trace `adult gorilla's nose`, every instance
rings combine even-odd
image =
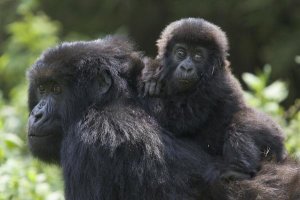
[[[38,112],[33,114],[35,124],[36,123],[37,123],[43,119],[43,112],[39,110]]]
[[[46,111],[46,105],[42,103],[41,103],[35,107],[32,111],[29,118],[29,125],[32,126],[36,126],[34,127],[40,126],[47,120]]]

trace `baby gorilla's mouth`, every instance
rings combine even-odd
[[[182,88],[188,88],[192,85],[193,81],[186,79],[181,79],[179,80],[178,80]]]
[[[197,80],[198,79],[192,78],[180,78],[182,79],[178,79],[178,88],[180,92],[184,92],[189,90],[196,84]]]
[[[188,79],[179,79],[179,82],[183,84],[190,84],[191,81]]]
[[[178,82],[183,85],[190,86],[196,83],[198,79],[194,78],[182,78],[178,79]]]

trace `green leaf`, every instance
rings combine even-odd
[[[268,79],[271,74],[272,68],[270,64],[266,64],[263,68],[263,73],[264,71],[263,75],[264,73],[267,77]]]
[[[295,62],[298,64],[300,64],[300,56],[299,55],[295,57]]]
[[[287,87],[285,83],[281,81],[276,81],[270,85],[269,86],[265,88],[263,92],[265,97],[270,100],[273,100],[279,103],[280,102],[284,100],[288,96],[288,92]]]
[[[22,147],[24,144],[22,140],[16,135],[11,133],[6,133],[4,139],[5,139],[5,143],[9,148]]]
[[[256,76],[250,73],[243,73],[242,76],[242,78],[246,84],[249,88],[255,91],[259,91],[264,87],[264,83]]]

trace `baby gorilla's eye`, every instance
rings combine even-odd
[[[61,87],[58,85],[54,85],[52,88],[52,92],[56,94],[62,93],[61,92]]]
[[[39,91],[42,95],[46,90],[45,88],[44,85],[39,85],[38,88]]]
[[[186,57],[186,53],[184,49],[180,48],[176,50],[176,57],[180,59],[182,59]]]
[[[196,53],[193,58],[194,60],[198,62],[202,60],[203,57],[201,53]]]

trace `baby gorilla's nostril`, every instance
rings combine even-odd
[[[186,71],[188,72],[190,72],[194,69],[192,68],[187,68]]]
[[[191,66],[181,65],[180,68],[181,70],[186,72],[191,73],[193,71],[193,67]]]

